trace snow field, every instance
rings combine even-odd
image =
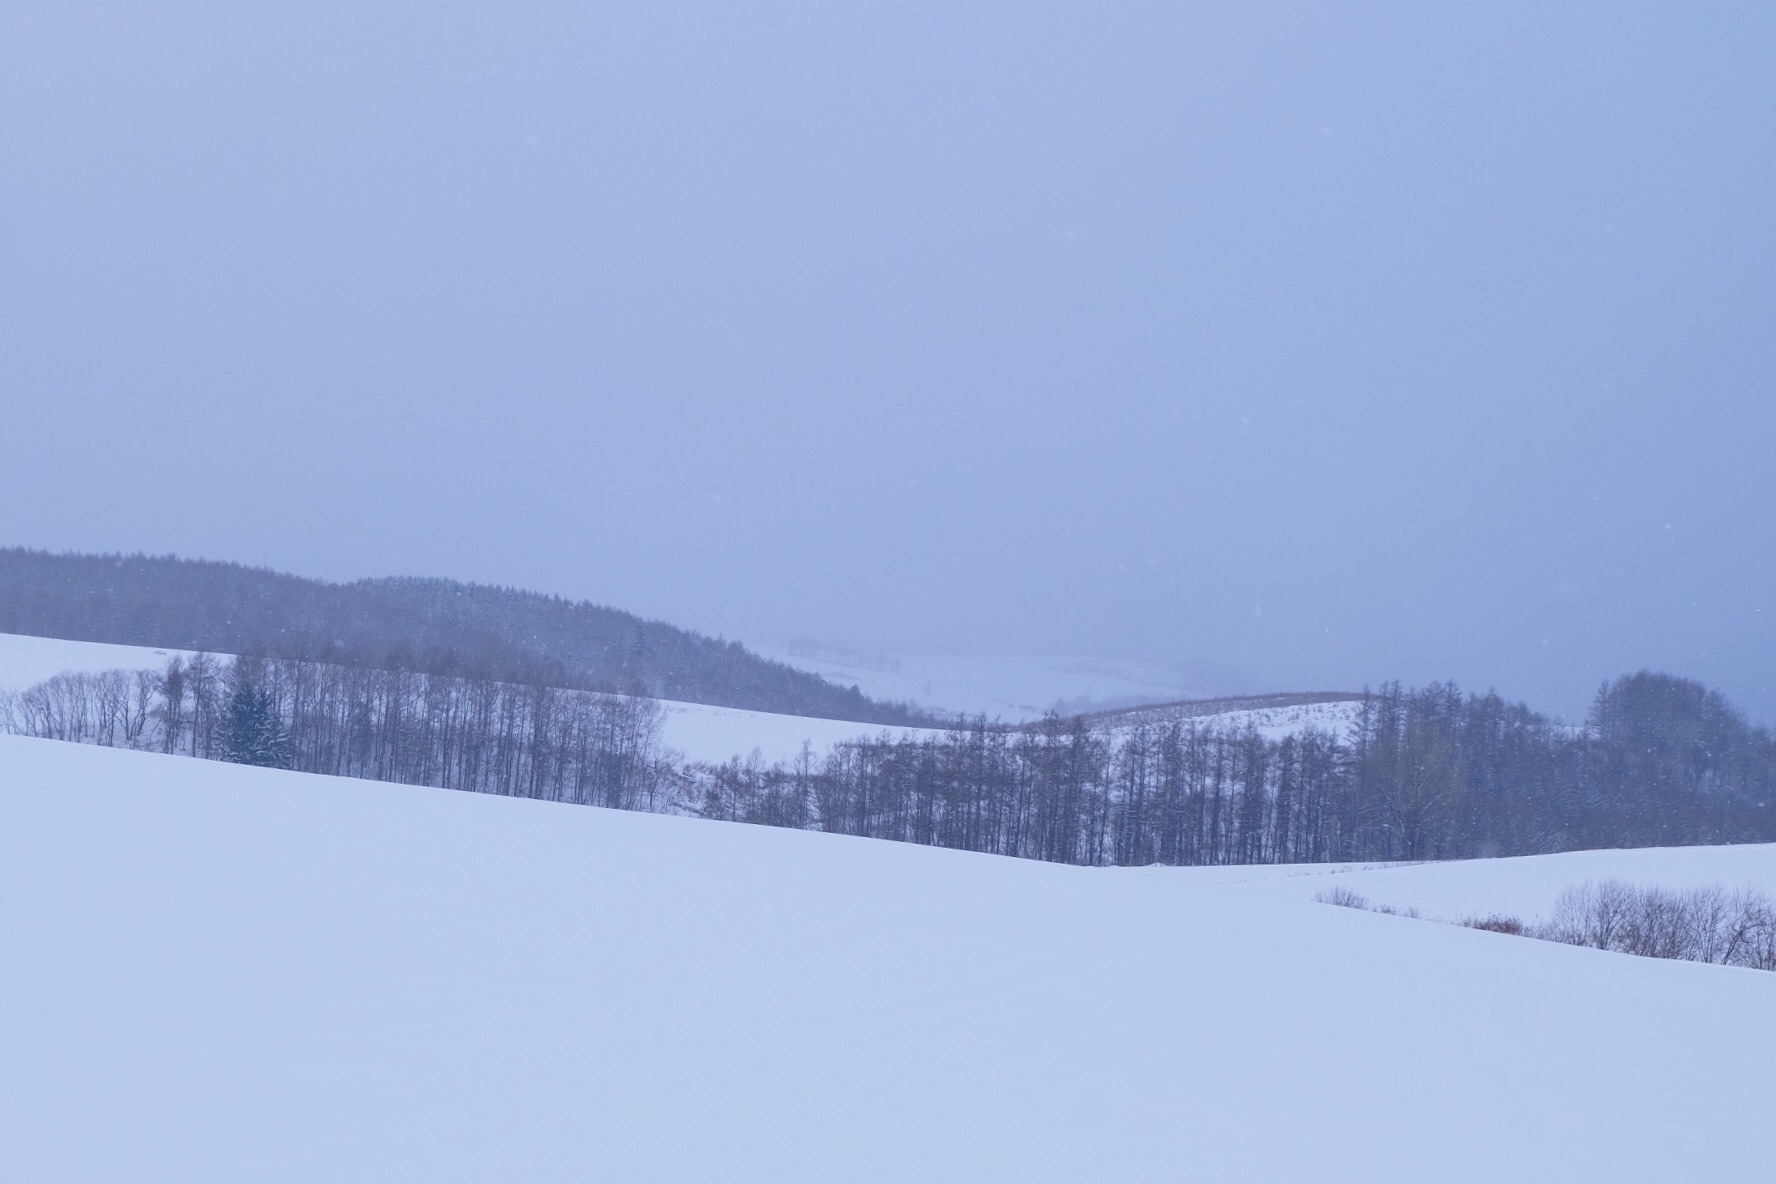
[[[0,1043],[0,1134],[10,1178],[35,1181],[423,1181],[1530,1180],[1762,1179],[1767,1167],[1768,1063],[1776,1047],[1776,975],[1618,956],[1312,903],[1329,878],[1317,869],[1080,869],[846,838],[353,781],[0,736]],[[1460,907],[1519,878],[1513,867],[1546,860],[1548,884],[1596,874],[1609,861],[1603,855],[1347,871],[1336,878],[1381,900]],[[1683,852],[1694,874],[1771,883],[1774,848]]]
[[[807,744],[818,760],[836,744],[885,734],[896,737],[919,737],[935,734],[928,730],[794,716],[691,703],[662,701],[661,742],[691,761],[718,764],[735,757],[745,760],[756,752],[763,764],[792,763]]]
[[[1688,847],[1582,851],[1511,858],[1354,868],[1323,873],[1311,868],[1294,868],[1293,874],[1270,882],[1274,890],[1285,879],[1308,897],[1335,885],[1358,892],[1374,904],[1417,909],[1423,918],[1452,921],[1503,913],[1523,920],[1546,919],[1562,889],[1591,881],[1622,880],[1638,885],[1688,890],[1717,884],[1731,891],[1749,885],[1776,899],[1776,844],[1751,844],[1721,847]]]
[[[173,655],[184,651],[77,641],[0,633],[0,690],[20,691],[66,671],[91,672],[163,668]]]
[[[1180,699],[1219,691],[1214,679],[1147,662],[1070,656],[849,655],[837,648],[748,643],[755,652],[845,686],[857,685],[865,694],[882,701],[913,701],[928,707],[1012,723],[1036,720],[1053,707],[1073,712]]]

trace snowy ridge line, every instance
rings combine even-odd
[[[435,578],[401,577],[330,582],[240,565],[164,557],[63,555],[0,546],[0,629],[44,634],[375,667],[395,665],[442,674],[465,673],[527,683],[543,678],[567,690],[624,691],[655,697],[914,726],[932,721],[906,705],[885,703],[726,641],[601,605],[507,588]]]
[[[876,700],[908,700],[946,716],[973,720],[980,716],[1006,723],[1033,722],[1052,712],[1066,717],[1245,691],[1244,683],[1208,672],[1195,673],[1152,662],[1073,655],[857,655],[846,661],[844,647],[754,642],[753,649],[844,686],[856,684]]]
[[[1341,741],[1347,741],[1360,727],[1364,701],[1359,698],[1335,698],[1325,702],[1306,702],[1283,706],[1237,707],[1200,713],[1187,706],[1181,713],[1164,708],[1149,710],[1135,709],[1128,718],[1111,717],[1089,721],[1088,726],[1095,731],[1111,735],[1125,735],[1144,728],[1161,730],[1186,726],[1233,733],[1254,731],[1269,741],[1280,741],[1289,737],[1300,737],[1311,730],[1327,734]],[[1283,700],[1291,696],[1274,696]]]
[[[1361,704],[1365,695],[1348,692],[1283,692],[1259,695],[1180,700],[1146,706],[1085,713],[1081,717],[1090,725],[1137,726],[1143,724],[1159,724],[1232,715],[1260,715],[1267,723],[1286,722],[1277,718],[1278,714],[1296,709]],[[1309,718],[1302,718],[1301,723],[1320,722]]]

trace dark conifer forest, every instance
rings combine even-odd
[[[248,654],[600,691],[880,724],[917,724],[935,721],[907,705],[881,703],[813,675],[754,654],[736,642],[721,641],[615,609],[522,591],[439,579],[389,578],[335,584],[234,564],[143,556],[59,554],[13,548],[0,550],[0,632],[230,654]]]

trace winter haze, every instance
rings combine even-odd
[[[0,544],[213,556],[329,578],[422,573],[535,588],[756,642],[804,638],[887,653],[1087,654],[1183,664],[1230,689],[1335,689],[1451,678],[1576,717],[1604,678],[1654,666],[1715,684],[1759,722],[1776,721],[1770,524],[1776,300],[1776,9],[1746,6],[979,4],[133,6],[12,0],[0,21]]]

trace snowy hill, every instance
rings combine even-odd
[[[812,718],[705,705],[662,701],[662,742],[689,760],[717,764],[735,757],[746,761],[755,751],[764,764],[793,762],[806,744],[817,757],[836,744],[866,736],[918,736],[932,734],[921,729]]]
[[[664,698],[830,718],[913,725],[931,722],[899,705],[879,703],[808,673],[760,658],[739,645],[598,604],[512,589],[436,578],[382,578],[333,583],[243,565],[163,556],[55,554],[0,546],[0,631],[213,652],[260,652],[280,658],[382,665],[393,655],[415,671],[449,674],[468,668],[497,681],[524,682],[542,673],[561,688],[621,688]]]
[[[1254,730],[1268,739],[1279,740],[1288,735],[1298,735],[1309,728],[1343,737],[1356,723],[1363,703],[1360,697],[1336,693],[1304,693],[1192,700],[1097,713],[1090,717],[1094,723],[1114,733],[1142,725],[1158,726],[1186,722],[1210,722],[1228,731]]]
[[[1190,672],[1154,663],[1075,656],[1015,656],[893,655],[860,653],[841,647],[804,642],[749,645],[756,653],[821,676],[841,686],[857,686],[867,697],[886,702],[911,701],[928,708],[1012,723],[1035,720],[1051,709],[1064,714],[1113,709],[1229,693],[1241,689],[1236,675],[1220,672]]]
[[[0,1128],[9,1179],[40,1181],[524,1181],[1643,1180],[1765,1178],[1766,1064],[1776,1045],[1776,975],[1614,955],[1317,904],[1311,894],[1338,879],[1427,908],[1520,907],[1573,878],[1681,874],[1776,887],[1776,848],[1603,853],[1333,873],[1324,868],[1082,869],[863,840],[369,783],[0,736],[0,880],[7,972],[0,976]]]
[[[19,691],[64,672],[98,672],[115,669],[131,671],[163,668],[172,656],[183,651],[0,633],[0,690]]]

